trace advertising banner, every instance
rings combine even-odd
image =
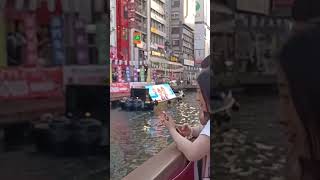
[[[121,83],[123,82],[122,67],[121,66],[117,66],[117,72],[118,78],[118,82]]]
[[[62,88],[63,87],[62,80],[62,68],[7,68],[0,70],[0,100],[25,99],[39,98],[58,97],[63,97]]]
[[[145,68],[142,66],[140,69],[140,80],[141,82],[145,82]]]
[[[138,82],[138,75],[137,68],[134,68],[134,72],[133,70],[134,74],[134,82]]]
[[[149,94],[150,96],[153,101],[160,101],[158,102],[169,100],[177,97],[171,88],[169,84],[161,84],[159,85],[154,85],[146,86],[147,90],[148,88]]]
[[[195,21],[198,22],[196,21],[200,22],[204,22],[205,21],[204,16],[204,9],[203,4],[204,0],[197,0],[195,1],[196,3],[196,15],[195,19],[196,17]]]
[[[85,66],[64,66],[63,69],[63,81],[64,85],[71,84],[81,84],[88,85],[105,84],[109,73],[108,71],[109,69],[107,65],[103,66],[99,65],[87,65]]]
[[[61,16],[53,16],[51,22],[51,30],[53,49],[53,54],[54,64],[57,65],[61,65],[65,64],[66,57],[65,56],[64,46],[63,27],[63,17]]]
[[[123,93],[130,93],[130,84],[128,83],[112,83],[110,86],[110,93],[114,94]]]
[[[131,78],[130,67],[128,66],[126,66],[126,78],[127,82],[131,82]]]
[[[4,17],[2,13],[0,13],[0,25],[1,23],[0,30],[0,67],[4,67],[7,66],[7,56],[6,39],[6,28],[4,20]]]

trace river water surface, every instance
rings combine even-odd
[[[170,144],[172,140],[167,129],[160,125],[157,115],[153,112],[126,112],[119,109],[111,110],[110,127],[111,125],[110,152],[111,179],[121,179],[147,160],[159,152]],[[199,107],[196,98],[196,92],[187,92],[183,101],[181,102],[171,104],[168,112],[173,116],[177,123],[181,124],[182,123],[199,124]]]

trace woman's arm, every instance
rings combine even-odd
[[[199,137],[200,132],[195,132],[194,134],[198,133],[197,135],[199,136],[196,140],[192,142],[182,136],[177,132],[175,128],[170,128],[169,131],[174,140],[177,145],[177,147],[186,157],[189,161],[195,161],[199,160],[204,157],[204,156],[210,152],[210,137],[205,135],[200,135]]]

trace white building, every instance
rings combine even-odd
[[[196,13],[195,26],[194,49],[195,61],[198,62],[202,61],[202,60],[210,54],[210,1],[204,0],[196,0]]]
[[[117,40],[116,35],[116,0],[110,0],[110,47],[116,47]]]

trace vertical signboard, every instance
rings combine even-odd
[[[118,81],[119,83],[123,82],[122,69],[122,67],[120,65],[118,66],[117,67]]]
[[[131,82],[131,80],[130,67],[128,66],[126,66],[126,76],[127,82]]]
[[[0,14],[0,25],[1,23],[0,30],[0,67],[4,67],[7,66],[7,56],[6,39],[6,30],[5,30],[6,28],[3,14],[1,12]]]
[[[122,1],[117,1],[116,8],[117,6],[116,14],[117,12],[117,48],[118,58],[123,59],[121,60],[129,62],[129,51],[128,26],[128,0],[120,0]]]
[[[138,82],[138,75],[137,68],[134,68],[134,82]]]
[[[38,60],[37,53],[37,36],[36,23],[35,14],[31,13],[26,13],[25,15],[25,19],[24,24],[26,31],[26,50],[25,62],[24,64],[28,66],[35,66],[37,63],[37,58]]]
[[[140,80],[141,82],[145,82],[145,69],[143,65],[140,69]]]
[[[77,18],[75,22],[75,46],[77,54],[77,63],[80,65],[85,65],[89,64],[89,59],[88,54],[89,56],[88,47],[88,41],[85,29],[85,24],[84,20],[78,17]]]
[[[53,16],[51,20],[51,31],[53,50],[53,56],[54,64],[57,65],[64,65],[66,60],[65,55],[63,38],[63,17],[61,16]]]
[[[196,16],[195,19],[196,22],[203,22],[204,20],[204,12],[203,1],[205,0],[196,0],[195,3]]]

